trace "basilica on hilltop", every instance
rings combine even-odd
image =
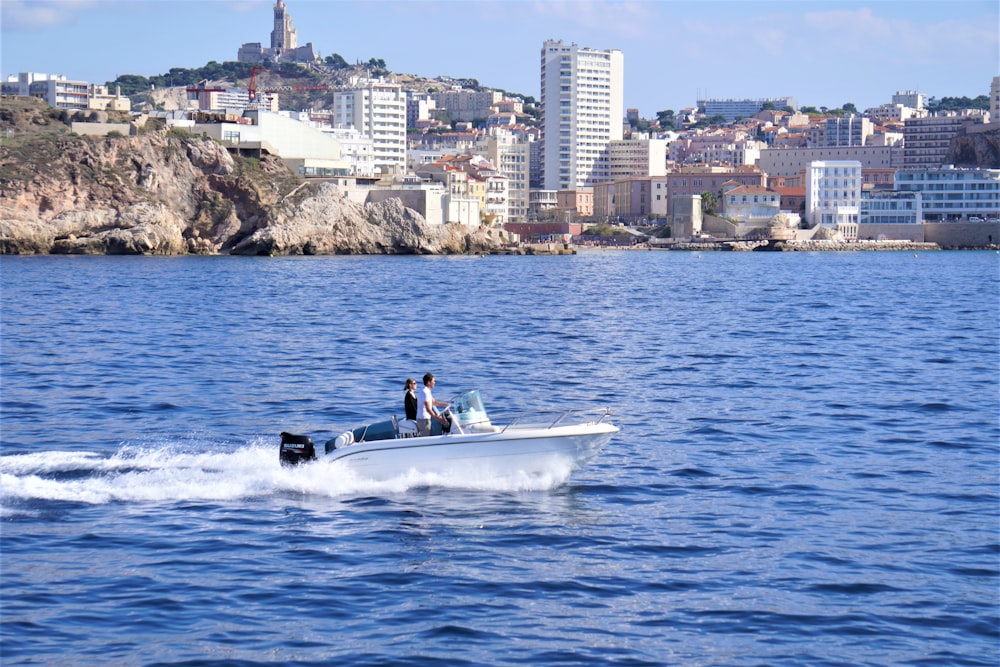
[[[311,42],[303,46],[298,46],[297,32],[293,25],[291,17],[286,8],[284,0],[276,0],[273,10],[274,12],[273,29],[271,33],[270,48],[263,48],[261,42],[245,43],[239,48],[237,60],[241,62],[258,63],[268,60],[273,62],[312,63],[318,61]]]

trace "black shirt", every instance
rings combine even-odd
[[[417,415],[418,401],[415,395],[408,391],[405,394],[404,402],[406,419],[411,420],[415,420]]]

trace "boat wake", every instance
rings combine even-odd
[[[553,460],[542,475],[515,474],[445,475],[412,471],[384,481],[369,479],[338,462],[320,460],[310,464],[290,467],[279,465],[273,440],[262,438],[255,442],[234,446],[181,443],[146,445],[126,445],[110,456],[92,452],[51,451],[0,456],[0,509],[4,515],[17,514],[34,501],[56,501],[92,504],[227,501],[272,497],[286,497],[290,494],[342,497],[401,493],[413,488],[436,487],[496,491],[545,491],[563,484],[571,473],[571,463]]]

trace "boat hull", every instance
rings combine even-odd
[[[521,475],[535,476],[562,470],[572,472],[596,455],[619,429],[611,423],[591,423],[549,428],[510,427],[502,431],[485,433],[470,433],[361,442],[329,452],[325,458],[339,463],[368,478],[386,480],[414,473],[422,474],[496,476]]]

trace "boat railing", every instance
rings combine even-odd
[[[535,427],[548,430],[568,423],[577,424],[583,422],[591,424],[599,424],[614,414],[609,406],[597,409],[593,408],[582,409],[548,410],[535,410],[516,413],[509,416],[499,432],[503,433],[509,428],[516,426],[520,428]],[[500,415],[502,421],[506,415]],[[539,421],[526,421],[530,419]]]

